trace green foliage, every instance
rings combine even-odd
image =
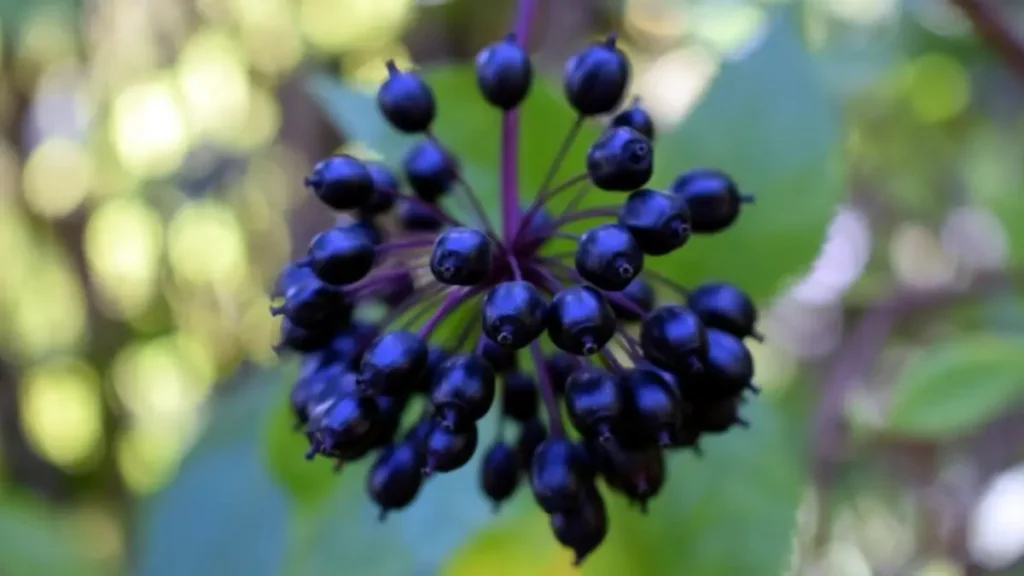
[[[944,340],[921,351],[908,362],[893,387],[887,428],[900,435],[924,438],[951,438],[969,431],[1012,408],[1024,398],[1024,354],[1024,337],[990,334],[975,334]]]
[[[73,574],[77,576],[88,576],[101,573],[99,567],[85,553],[62,526],[56,516],[42,505],[25,498],[20,498],[10,494],[0,494],[0,573],[21,576],[49,576],[55,574]]]

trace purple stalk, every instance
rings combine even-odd
[[[472,288],[466,289],[452,291],[428,319],[420,329],[418,335],[424,340],[428,339],[433,331],[442,320],[451,312],[476,292]]]
[[[503,236],[506,243],[511,243],[518,226],[519,215],[518,180],[519,116],[516,109],[503,112],[501,135],[501,168],[500,183],[501,213]],[[536,7],[536,0],[519,0],[518,4],[515,31],[516,42],[525,47],[528,45],[529,34]]]

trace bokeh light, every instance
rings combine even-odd
[[[35,367],[25,375],[21,383],[22,408],[25,431],[29,439],[39,452],[53,462],[64,467],[74,467],[83,465],[95,459],[102,448],[103,434],[101,397],[99,376],[86,364],[80,361],[70,360],[66,361],[54,361]]]
[[[111,136],[119,157],[125,168],[143,176],[158,176],[168,174],[180,165],[190,141],[186,126],[186,116],[173,84],[167,79],[151,81],[126,88],[113,102],[111,113]]]

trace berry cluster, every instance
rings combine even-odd
[[[304,183],[329,208],[352,213],[352,218],[315,236],[305,257],[289,265],[279,277],[274,313],[283,316],[280,348],[302,353],[305,365],[290,395],[295,414],[311,445],[307,457],[326,456],[341,465],[375,452],[366,487],[383,514],[410,505],[426,479],[467,465],[479,445],[477,423],[498,399],[501,418],[498,436],[486,449],[480,473],[481,488],[496,506],[511,496],[524,476],[559,541],[575,551],[577,564],[601,543],[607,530],[606,508],[594,481],[598,478],[643,508],[664,484],[664,451],[682,448],[698,450],[700,436],[747,424],[737,413],[746,393],[753,390],[753,360],[742,339],[754,336],[757,312],[748,295],[730,284],[709,282],[690,291],[645,267],[645,260],[681,249],[693,234],[716,234],[730,227],[748,200],[725,173],[706,169],[684,172],[663,192],[645,187],[652,173],[654,126],[637,100],[620,110],[631,68],[613,36],[585,48],[565,63],[564,92],[577,118],[534,201],[524,209],[516,202],[514,141],[504,152],[502,235],[492,229],[454,159],[430,129],[437,111],[434,94],[419,74],[388,64],[389,75],[376,96],[381,113],[396,130],[423,136],[402,161],[407,192],[386,166],[339,154],[318,163]],[[529,55],[512,35],[484,48],[476,58],[477,81],[483,97],[509,119],[528,94],[533,73]],[[557,186],[551,180],[582,123],[605,114],[612,117],[587,153],[585,172]],[[465,224],[444,210],[438,200],[455,191],[466,192],[478,214],[479,226]],[[577,210],[583,196],[594,189],[621,194],[624,201],[613,207]],[[555,215],[545,208],[552,197],[576,190],[565,211]],[[571,238],[577,246],[572,254],[551,254],[550,239]],[[359,312],[370,302],[387,305],[382,319],[367,322]],[[565,225],[587,219],[607,220],[576,236],[566,232]],[[679,297],[681,303],[657,303],[655,285]],[[456,325],[443,340],[432,336],[448,321]],[[575,432],[567,432],[562,425],[563,409]],[[504,438],[509,426],[517,427],[514,442]]]

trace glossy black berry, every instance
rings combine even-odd
[[[369,237],[360,228],[349,225],[340,225],[321,232],[312,240],[307,253],[307,262],[319,279],[328,284],[337,285],[347,285],[363,278],[373,269],[375,258],[375,249]]]
[[[623,379],[623,390],[628,410],[628,414],[633,430],[641,432],[644,436],[663,447],[671,446],[681,420],[681,401],[676,390],[655,371],[649,369],[637,368],[627,372]]]
[[[462,467],[472,458],[478,443],[478,431],[476,425],[472,424],[463,428],[452,430],[440,425],[435,425],[430,431],[425,441],[426,459],[427,463],[424,469],[426,475],[436,472],[449,472]]]
[[[477,84],[485,99],[493,105],[504,110],[509,110],[519,105],[528,93],[532,79],[532,66],[529,56],[525,50],[517,44],[515,36],[510,34],[503,39],[484,47],[476,56],[475,64]]]
[[[603,441],[611,441],[613,428],[618,422],[625,408],[622,390],[617,376],[594,367],[585,367],[574,372],[567,382],[565,394],[566,409],[575,428],[583,435],[589,437],[596,437]]]
[[[535,418],[521,424],[516,443],[516,451],[524,468],[528,470],[532,464],[534,455],[537,449],[547,438],[547,429],[539,418]]]
[[[296,325],[286,317],[281,320],[279,340],[275,347],[277,351],[288,350],[304,353],[315,352],[331,340],[332,334],[328,331],[315,331],[307,330]]]
[[[553,533],[560,543],[574,551],[574,565],[579,566],[603,541],[608,531],[608,519],[605,504],[596,487],[590,486],[580,499],[578,505],[571,509],[559,511],[551,515],[550,521]]]
[[[653,172],[653,148],[650,141],[637,131],[627,127],[612,127],[605,131],[592,145],[588,151],[586,161],[587,172],[594,185],[602,190],[628,192],[641,188],[647,184]]]
[[[439,369],[452,355],[449,351],[437,345],[430,345],[428,348],[427,359],[425,368],[421,375],[415,391],[429,394]]]
[[[575,268],[582,278],[601,289],[611,291],[621,291],[643,270],[644,255],[640,247],[626,227],[615,224],[605,224],[590,229],[580,237],[575,254]]]
[[[304,182],[323,203],[336,210],[349,210],[361,207],[370,199],[374,192],[374,184],[371,173],[364,163],[352,156],[343,154],[330,157],[316,164]]]
[[[458,178],[458,167],[455,160],[450,153],[434,140],[428,138],[420,141],[408,151],[403,161],[403,165],[407,182],[417,196],[426,201],[433,202],[437,200],[451,188]]]
[[[512,496],[518,485],[521,469],[519,457],[515,450],[505,442],[496,442],[485,453],[480,473],[480,484],[485,494],[492,502],[495,508]]]
[[[671,186],[670,191],[682,197],[690,209],[692,230],[696,233],[708,234],[722,231],[732,225],[739,216],[742,204],[752,202],[754,197],[741,194],[733,180],[723,172],[709,169],[696,169],[679,175]]]
[[[736,396],[718,401],[700,405],[697,414],[697,423],[702,433],[721,434],[736,426],[743,428],[749,427],[749,423],[740,415],[740,408],[742,404],[742,396]]]
[[[270,294],[274,298],[282,298],[294,287],[311,280],[316,281],[318,279],[313,271],[305,263],[299,262],[287,264],[277,276]]]
[[[409,396],[405,395],[390,396],[378,394],[371,397],[377,405],[379,414],[377,426],[372,444],[374,448],[384,447],[392,443],[400,428],[403,414],[408,403]],[[355,383],[357,379],[356,375],[352,374],[351,381]]]
[[[314,406],[326,400],[335,393],[339,391],[342,378],[347,374],[347,367],[341,364],[329,363],[325,365],[318,365],[311,373],[298,378],[291,389],[289,397],[290,405],[298,423],[304,425],[310,421],[310,414]]]
[[[443,426],[453,429],[468,425],[480,419],[488,412],[495,396],[495,374],[490,364],[478,356],[463,354],[450,357],[438,368],[434,378],[430,394],[430,400]]]
[[[517,236],[517,241],[523,253],[536,253],[552,236],[555,231],[556,225],[556,220],[552,214],[546,209],[542,209],[538,210],[534,209],[533,215],[523,223],[523,229],[520,235]],[[525,214],[531,209],[528,207],[522,207],[522,213]]]
[[[489,291],[483,303],[482,325],[484,332],[489,339],[507,349],[517,350],[527,346],[544,331],[548,316],[549,306],[544,297],[534,285],[523,281],[511,281],[498,284]]]
[[[618,319],[624,322],[635,322],[640,320],[654,309],[656,301],[656,295],[652,286],[641,277],[637,277],[618,294],[618,299],[608,299]]]
[[[630,73],[630,64],[625,54],[617,48],[615,36],[609,36],[605,41],[593,44],[569,58],[565,64],[563,85],[566,97],[571,106],[581,115],[588,116],[608,113],[618,107],[624,96]]]
[[[620,209],[618,223],[628,229],[643,252],[652,255],[662,255],[667,254],[683,246],[690,238],[689,209],[680,195],[667,194],[644,188],[630,194]]]
[[[422,232],[435,232],[441,229],[444,225],[443,221],[436,212],[432,210],[427,206],[415,202],[405,201],[400,201],[397,207],[398,223],[404,231],[413,233]]]
[[[517,356],[516,351],[505,348],[485,336],[480,349],[480,354],[492,367],[496,373],[501,374],[517,369]]]
[[[367,217],[381,214],[390,210],[394,205],[400,189],[399,180],[393,171],[383,163],[377,162],[365,162],[366,167],[370,173],[373,184],[373,193],[360,207],[360,213]]]
[[[382,83],[377,94],[377,104],[382,114],[395,129],[405,133],[416,133],[426,131],[433,122],[436,112],[436,105],[432,90],[417,72],[409,71],[400,71],[394,62],[389,60],[387,64],[389,77]]]
[[[517,422],[526,422],[536,417],[539,398],[539,393],[537,384],[532,375],[516,371],[503,374],[502,413]]]
[[[375,329],[372,325],[357,321],[353,321],[342,329],[335,331],[328,344],[319,351],[326,361],[342,364],[350,368],[357,368],[359,362],[362,349],[371,342],[374,336]]]
[[[749,350],[739,338],[723,330],[707,328],[707,350],[704,362],[704,373],[695,380],[700,385],[691,387],[700,397],[718,399],[733,396],[740,393],[747,388],[754,375],[754,365],[753,358]]]
[[[336,399],[317,421],[314,433],[318,450],[325,455],[340,459],[350,459],[362,456],[372,443],[379,414],[377,405],[371,398],[358,395],[349,395]]]
[[[534,454],[530,471],[530,483],[534,496],[541,508],[550,514],[562,510],[572,509],[578,505],[586,490],[592,483],[595,472],[588,456],[581,446],[563,438],[551,438],[542,442]]]
[[[544,365],[548,375],[549,383],[556,394],[560,395],[564,393],[567,381],[570,376],[579,366],[579,362],[576,356],[565,352],[555,352],[545,358]]]
[[[309,330],[330,330],[346,324],[351,317],[352,305],[343,292],[314,278],[292,287],[286,294],[282,303],[271,308],[273,315],[283,315],[296,325]]]
[[[447,230],[436,239],[430,259],[430,270],[437,281],[447,285],[470,286],[479,284],[488,278],[491,271],[493,252],[490,239],[480,230],[467,227],[455,227]]]
[[[647,502],[661,490],[665,481],[665,462],[663,451],[657,447],[631,451],[620,450],[617,446],[606,444],[590,443],[587,450],[592,456],[599,472],[613,489],[627,496],[629,500],[638,504],[642,511],[646,512]]]
[[[654,140],[655,132],[655,127],[652,118],[648,113],[641,105],[639,98],[635,98],[629,106],[618,113],[613,117],[610,124],[617,127],[621,126],[631,128],[643,135],[649,140]]]
[[[368,239],[372,245],[377,246],[383,243],[384,239],[384,235],[382,231],[369,216],[365,216],[352,222],[348,225],[362,232]]]
[[[422,470],[425,464],[425,457],[421,449],[411,442],[402,442],[386,448],[381,452],[369,470],[366,481],[368,492],[371,498],[381,509],[381,520],[388,511],[406,508],[415,498],[423,482]]]
[[[758,311],[750,296],[732,284],[716,282],[703,284],[692,290],[687,299],[688,306],[698,315],[707,327],[721,329],[740,338],[751,336],[759,337],[755,326],[758,318]]]
[[[548,333],[553,343],[562,350],[571,354],[589,356],[597,353],[615,335],[616,321],[614,313],[604,296],[593,287],[579,285],[566,288],[557,293],[552,300],[548,324]]]
[[[657,366],[671,373],[682,374],[696,373],[702,371],[701,361],[706,351],[706,330],[699,318],[693,311],[683,305],[670,305],[658,308],[644,319],[641,326],[640,342],[642,351],[646,359]]]
[[[437,423],[429,413],[425,413],[417,419],[413,425],[406,430],[402,436],[402,441],[411,443],[414,446],[418,447],[421,451],[425,450],[427,439]]]
[[[407,394],[414,389],[426,366],[427,358],[427,348],[422,339],[415,334],[404,331],[396,331],[384,334],[371,343],[364,353],[360,364],[359,381],[363,388],[378,394]]]

